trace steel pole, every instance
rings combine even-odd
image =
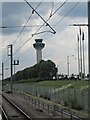
[[[13,60],[13,45],[9,45],[11,46],[11,93],[13,89],[13,77],[12,79],[13,71],[13,62],[12,64]]]
[[[77,34],[77,38],[78,50],[78,76],[80,73],[80,59],[79,56],[80,58],[79,53],[80,55],[79,50],[79,36]]]
[[[68,78],[69,76],[69,56],[67,56],[67,66]]]
[[[80,62],[81,74],[81,81],[82,79],[82,49],[81,36],[81,28],[79,28],[80,30]]]
[[[2,90],[4,90],[3,82],[4,78],[4,63],[2,63]]]
[[[4,78],[4,63],[2,63],[2,82]]]
[[[83,50],[83,71],[84,75],[83,76],[83,80],[85,77],[85,62],[84,49],[84,31],[83,34],[82,38]]]

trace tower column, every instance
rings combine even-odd
[[[38,64],[42,59],[42,49],[44,48],[45,44],[43,43],[42,42],[43,39],[35,39],[36,43],[33,44],[33,46],[36,50],[36,60]]]
[[[38,49],[36,51],[36,56],[37,54],[36,58],[38,64],[42,59],[42,50]]]

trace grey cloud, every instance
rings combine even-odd
[[[6,26],[4,25],[11,26],[19,26],[26,23],[24,22],[27,21],[28,18],[31,14],[32,10],[25,2],[3,2],[2,5],[2,26]],[[74,8],[72,12],[69,15],[68,13],[68,17],[72,18],[79,17],[86,17],[87,15],[87,3],[83,2],[80,2],[76,8]],[[51,10],[52,3],[50,2],[43,2],[39,8],[37,10],[40,14],[40,15],[44,17],[47,13],[50,8]],[[77,3],[73,2],[67,2],[67,3],[63,8],[58,11],[58,14],[60,14],[60,16],[64,16],[74,5],[75,4]],[[5,35],[9,34],[13,34],[17,32],[20,32],[21,28],[16,28],[10,29],[10,28],[8,29],[2,29],[2,34]],[[60,6],[61,2],[57,3],[59,2],[55,3],[54,4],[54,8],[53,12]],[[35,19],[38,19],[38,17],[35,13],[32,18],[33,19],[30,19],[29,23],[33,23],[31,22]],[[38,2],[31,2],[31,4],[35,9],[36,7],[39,3],[40,2]],[[30,29],[25,29],[25,31],[29,31],[33,29],[32,28]],[[46,17],[45,19],[47,19]]]
[[[28,9],[28,8],[24,2],[19,2],[21,3],[16,2],[12,3],[14,2],[6,2],[2,4],[2,26],[19,26],[23,24],[24,23],[24,19],[27,18],[27,20],[29,16],[26,14],[30,14],[28,13],[32,10]],[[2,30],[2,34],[11,34],[17,32],[21,31],[20,30],[20,28],[16,28],[12,29],[8,28],[10,29],[4,29]]]
[[[72,18],[79,17],[87,17],[87,2],[80,2],[68,15],[68,17]],[[63,16],[64,15],[78,2],[67,2],[69,3],[65,3],[67,4],[62,8],[60,13],[59,14]]]
[[[25,2],[4,2],[2,5],[2,26],[19,26],[26,23],[24,22],[27,21],[27,20],[31,14],[32,10]],[[21,28],[15,28],[11,29],[10,28],[6,29],[2,29],[2,33],[3,35],[12,34],[18,32],[20,32]],[[46,11],[48,7],[47,8],[47,3],[42,3],[42,8],[41,8],[37,11],[43,14],[40,15],[45,15]],[[29,23],[32,23],[33,19],[38,19],[38,17],[36,14],[30,19]],[[38,3],[31,3],[31,4],[35,9],[36,7],[36,6],[40,3],[36,2]],[[30,31],[30,29],[25,29],[25,31]],[[45,9],[42,9],[43,8]]]

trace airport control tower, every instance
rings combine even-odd
[[[42,43],[43,39],[35,39],[36,43],[34,44],[33,45],[36,50],[36,58],[38,64],[42,59],[42,49],[43,49],[45,45],[46,44]]]

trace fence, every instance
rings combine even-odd
[[[43,111],[48,112],[51,116],[55,118],[55,117],[62,118],[69,118],[70,120],[74,120],[72,119],[77,120],[86,120],[83,118],[81,118],[77,116],[73,113],[62,108],[61,108],[58,106],[54,104],[50,104],[49,102],[49,104],[45,102],[40,100],[41,99],[37,99],[31,96],[26,95],[28,94],[16,92],[16,96],[17,94],[21,100],[25,100],[26,101],[30,103],[28,104],[31,104],[36,107],[40,109],[36,109],[41,112]]]
[[[17,89],[24,92],[30,93],[32,95],[44,98],[45,99],[47,99],[57,103],[62,104],[66,106],[69,106],[76,109],[83,109],[88,110],[88,89],[79,90],[77,89],[71,89],[67,87],[67,88],[62,89],[58,88],[59,89],[54,89],[46,87],[41,87],[29,85],[21,84],[15,84],[14,87],[14,89]],[[9,89],[9,85],[6,87],[5,86],[6,90],[8,86]]]

